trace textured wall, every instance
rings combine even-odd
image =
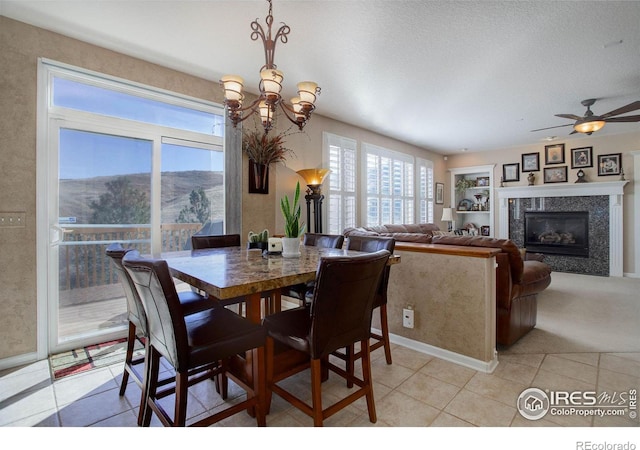
[[[401,263],[392,266],[388,291],[388,320],[390,333],[437,347],[485,362],[492,361],[495,345],[495,258],[486,258],[396,250],[401,257]],[[402,327],[402,309],[412,304],[415,311],[414,328],[409,329]]]

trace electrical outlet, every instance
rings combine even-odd
[[[403,309],[403,327],[413,329],[414,327],[414,311],[412,307],[408,306],[408,307]]]
[[[0,212],[0,228],[25,228],[25,220],[26,212]]]

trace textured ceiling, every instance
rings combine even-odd
[[[273,0],[274,25],[284,22],[291,27],[288,43],[276,46],[275,62],[284,73],[285,97],[292,97],[296,82],[310,79],[318,82],[323,91],[318,100],[317,113],[448,155],[465,148],[472,152],[539,143],[548,135],[566,141],[570,139],[571,126],[533,133],[529,130],[567,124],[572,121],[553,116],[558,113],[585,114],[580,100],[596,98],[592,111],[599,115],[640,99],[640,2],[636,1],[473,1],[352,1]],[[264,62],[262,44],[250,40],[250,22],[257,18],[263,25],[268,8],[267,1],[135,1],[57,1],[0,1],[2,15],[211,80],[232,73],[244,76],[248,90],[256,90],[259,68]],[[608,124],[598,134],[615,134],[640,131],[639,123]]]

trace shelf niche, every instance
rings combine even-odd
[[[495,165],[485,165],[449,169],[450,177],[451,208],[454,210],[453,215],[454,220],[453,225],[453,230],[463,230],[467,229],[469,223],[477,226],[477,234],[494,237],[494,178],[493,174]],[[473,182],[462,191],[456,190],[459,180],[467,180]],[[478,182],[484,185],[478,186]]]

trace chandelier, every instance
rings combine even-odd
[[[266,23],[268,29],[266,35],[262,26],[258,22],[258,18],[251,23],[251,39],[255,41],[259,38],[263,41],[265,56],[265,65],[260,68],[259,96],[256,100],[247,106],[243,107],[244,93],[243,95],[244,80],[240,76],[234,75],[223,76],[220,81],[223,87],[225,98],[224,103],[228,110],[229,117],[235,127],[254,113],[259,113],[266,134],[272,127],[276,109],[279,105],[286,118],[299,127],[299,131],[303,129],[315,107],[316,96],[320,94],[320,89],[314,81],[304,81],[297,84],[298,96],[291,99],[291,105],[286,104],[283,100],[280,93],[284,76],[274,63],[274,56],[276,43],[279,39],[283,44],[287,43],[290,27],[283,23],[272,39],[272,28],[273,20],[271,0],[266,0],[270,3]]]

